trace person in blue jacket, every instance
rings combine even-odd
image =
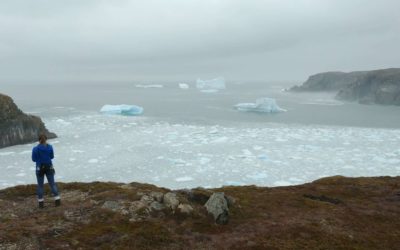
[[[56,183],[54,178],[55,172],[53,167],[52,160],[54,157],[54,152],[53,147],[49,144],[47,144],[47,139],[46,135],[42,134],[39,137],[39,144],[33,148],[32,153],[32,161],[36,163],[37,190],[37,194],[38,198],[39,208],[43,208],[44,206],[43,190],[44,182],[44,176],[46,176],[48,182],[55,200],[55,206],[60,206],[61,202]]]

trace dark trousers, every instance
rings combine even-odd
[[[59,199],[58,189],[54,179],[54,174],[48,171],[43,175],[39,175],[41,174],[37,171],[36,170],[37,184],[37,191],[38,201],[43,201],[43,194],[44,180],[44,176],[46,176],[48,182],[52,193],[55,198],[55,199]]]

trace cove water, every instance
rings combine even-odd
[[[145,182],[170,188],[215,187],[226,185],[246,185],[275,186],[300,184],[323,177],[335,175],[356,176],[400,176],[400,107],[344,103],[334,99],[334,93],[293,93],[281,91],[291,83],[253,83],[227,82],[226,89],[211,93],[203,93],[195,88],[195,83],[187,82],[188,88],[183,88],[177,83],[133,83],[30,85],[1,85],[0,92],[11,96],[23,112],[41,116],[49,130],[57,134],[58,138],[49,141],[55,148],[56,180],[66,182],[77,181],[81,182],[102,181],[129,182]],[[36,144],[27,144],[0,149],[0,188],[24,184],[36,183],[34,172],[34,164],[31,160],[31,149]],[[235,104],[252,102],[261,97],[275,98],[279,106],[288,111],[280,114],[263,114],[240,112],[233,108]],[[99,111],[104,104],[132,104],[145,108],[142,116],[133,117],[102,115]]]

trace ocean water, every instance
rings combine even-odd
[[[90,181],[145,182],[170,188],[215,187],[226,185],[244,185],[275,186],[300,184],[331,175],[362,176],[400,175],[400,107],[359,105],[355,103],[344,103],[334,99],[334,93],[292,93],[281,91],[292,83],[262,83],[228,82],[227,89],[216,93],[202,93],[195,88],[193,83],[187,82],[189,89],[180,89],[177,83],[130,83],[43,85],[2,85],[0,91],[13,97],[18,106],[25,112],[41,116],[49,129],[60,137],[49,142],[55,147],[55,164],[57,181]],[[0,188],[22,184],[35,183],[34,165],[30,158],[31,150],[35,144],[26,144],[0,149],[0,168],[4,170],[0,178]],[[261,97],[275,98],[279,106],[289,111],[277,114],[262,114],[239,112],[232,108],[236,103],[252,102]],[[109,116],[98,113],[103,104],[136,104],[144,107],[144,115],[139,117]]]

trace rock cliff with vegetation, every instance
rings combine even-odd
[[[14,102],[11,97],[4,95],[0,93],[0,148],[20,144],[28,143],[32,142],[37,141],[39,133],[43,133],[46,134],[48,138],[54,138],[57,136],[55,134],[50,132],[46,129],[44,124],[40,118],[36,116],[24,114],[17,106]]]
[[[336,98],[340,100],[351,101],[357,101],[363,104],[400,105],[400,69],[393,68],[391,69],[386,69],[370,71],[363,71],[346,73],[340,72],[330,72],[317,74],[309,77],[307,81],[300,86],[295,86],[289,90],[294,91],[338,91]]]
[[[62,205],[56,208],[50,198],[46,200],[44,209],[38,209],[35,194],[35,185],[17,186],[0,191],[0,249],[397,249],[400,244],[400,177],[350,178],[337,176],[318,180],[312,183],[296,186],[268,188],[252,186],[236,187],[226,187],[215,189],[170,190],[146,184],[133,183],[129,184],[109,183],[58,183],[62,196]],[[46,198],[51,193],[47,190]]]

